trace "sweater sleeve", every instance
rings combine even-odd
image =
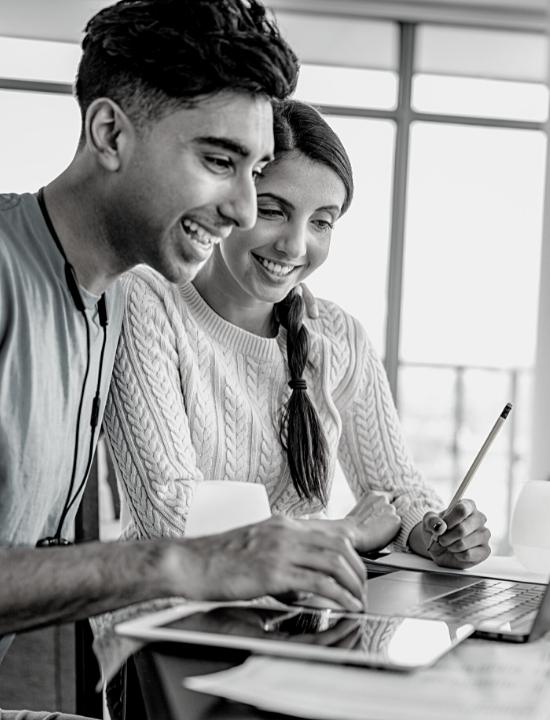
[[[439,510],[443,506],[440,498],[423,480],[414,466],[407,449],[384,369],[362,326],[354,319],[348,317],[348,346],[346,355],[350,358],[349,369],[342,397],[338,403],[341,407],[342,431],[338,452],[338,457],[353,493],[358,498],[371,491],[392,492],[399,503],[408,499],[409,507],[402,515],[402,526],[394,542],[395,549],[406,550],[409,533],[428,510]]]
[[[105,415],[105,426],[123,494],[132,522],[125,532],[137,537],[180,536],[184,533],[187,514],[195,483],[202,479],[192,444],[180,379],[179,362],[174,325],[169,316],[175,310],[170,290],[152,276],[131,273],[125,281],[126,299],[125,317],[116,356],[112,382]]]

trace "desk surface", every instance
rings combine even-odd
[[[539,642],[521,645],[483,640],[468,640],[431,668],[415,673],[399,673],[361,668],[335,667],[322,663],[306,664],[304,676],[297,679],[292,670],[284,679],[284,660],[279,668],[258,681],[259,686],[265,683],[266,693],[282,693],[287,700],[296,689],[293,685],[302,684],[304,694],[311,692],[330,716],[330,706],[343,709],[340,717],[336,709],[332,716],[341,720],[359,717],[363,720],[383,718],[435,720],[442,717],[475,720],[517,720],[522,717],[532,720],[550,720],[550,635]],[[248,658],[245,652],[164,643],[150,645],[137,656],[138,669],[150,720],[273,720],[296,716],[261,711],[251,706],[188,690],[182,683],[184,677],[213,673],[241,665]],[[300,717],[317,717],[306,713]],[[326,696],[326,707],[323,703],[323,692]]]
[[[272,713],[266,714],[250,706],[225,700],[215,696],[191,691],[184,687],[182,681],[184,677],[218,672],[238,665],[246,660],[248,653],[234,650],[216,650],[217,660],[212,659],[213,649],[195,646],[180,646],[168,643],[156,643],[148,646],[135,657],[142,693],[146,703],[148,720],[230,720],[256,720],[268,717],[272,719],[288,717]]]

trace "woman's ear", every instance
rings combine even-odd
[[[122,164],[125,152],[133,140],[135,133],[135,129],[129,118],[115,102],[108,98],[98,98],[91,103],[86,112],[85,121],[85,128],[86,146],[103,168],[111,172],[117,172]]]

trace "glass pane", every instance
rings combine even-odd
[[[351,18],[343,16],[277,11],[276,16],[282,32],[302,63],[317,63],[341,66],[389,70],[398,70],[398,54],[399,32],[398,25],[392,22],[355,17]]]
[[[341,138],[350,156],[354,170],[355,194],[353,202],[347,213],[336,224],[328,260],[307,282],[311,289],[318,296],[332,300],[357,317],[365,327],[380,355],[384,350],[386,307],[386,285],[389,248],[393,160],[395,129],[393,122],[365,119],[328,116],[328,121]]]
[[[295,97],[304,101],[315,104],[382,109],[394,109],[397,103],[398,81],[397,73],[388,71],[335,67],[308,64],[301,67]]]
[[[548,39],[545,34],[446,26],[440,25],[422,25],[417,28],[415,48],[414,71],[420,73],[462,76],[476,78],[487,78],[542,83],[546,83],[548,56]]]
[[[533,363],[536,324],[543,204],[546,139],[542,132],[426,123],[416,123],[412,126],[407,207],[401,353],[402,360],[409,361],[502,367],[529,367]]]
[[[414,457],[427,480],[433,483],[448,501],[507,400],[513,402],[514,410],[478,471],[468,493],[488,516],[495,551],[506,552],[511,500],[526,477],[530,406],[529,392],[535,344],[546,138],[542,132],[418,123],[412,127],[407,211],[399,391],[401,414]],[[442,386],[441,377],[447,377],[447,386]]]
[[[504,119],[534,121],[544,121],[548,115],[548,88],[543,84],[511,82],[474,78],[433,75],[417,75],[413,78],[412,95],[412,105],[415,110],[423,112]]]
[[[468,28],[422,25],[418,29],[416,37],[412,99],[413,109],[423,112],[536,121],[544,121],[548,114],[548,91],[546,84],[548,61],[548,38],[543,34],[526,33]]]
[[[455,384],[455,373],[452,368],[440,367],[424,367],[420,365],[401,364],[399,374],[399,411],[403,429],[413,456],[416,466],[423,476],[434,488],[445,501],[450,498],[449,492],[454,474],[453,456],[451,450],[455,429],[454,406]]]
[[[0,156],[3,160],[0,164],[0,192],[19,192],[34,191],[52,179],[65,168],[72,158],[75,152],[80,132],[80,115],[76,101],[69,95],[0,90]]]
[[[61,82],[72,83],[75,79],[77,68],[81,53],[81,49],[78,44],[5,37],[0,37],[0,77],[5,78],[55,82]]]

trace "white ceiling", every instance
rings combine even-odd
[[[100,9],[114,2],[114,0],[0,0],[0,35],[47,39],[71,42],[80,41],[82,31],[88,19]],[[386,11],[393,17],[399,17],[399,12],[410,13],[413,7],[427,13],[433,12],[435,17],[451,8],[455,8],[462,13],[498,13],[512,15],[521,13],[539,17],[545,13],[548,0],[422,0],[352,0],[271,0],[266,3],[277,9],[310,10],[365,14],[371,10],[377,15]]]

